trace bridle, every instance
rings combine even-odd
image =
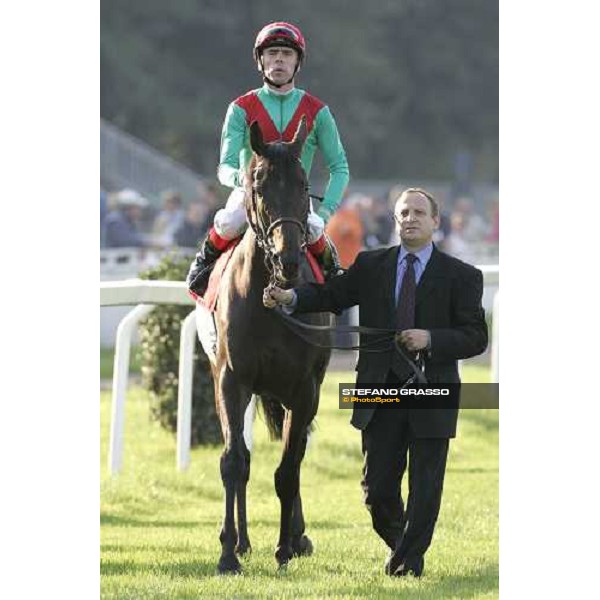
[[[293,217],[282,216],[276,219],[268,224],[263,220],[258,210],[258,199],[261,197],[256,180],[256,173],[257,169],[255,168],[252,174],[252,185],[250,191],[250,203],[246,205],[247,220],[255,235],[257,244],[263,251],[265,258],[265,266],[270,275],[270,285],[276,282],[275,270],[275,264],[278,258],[274,245],[272,237],[275,228],[285,223],[290,223],[295,225],[300,229],[302,241],[301,246],[301,252],[305,251],[308,244],[308,229],[307,225],[308,211],[308,185],[305,184],[302,199],[306,201],[307,208],[306,216],[302,221]]]

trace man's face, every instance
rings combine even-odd
[[[283,84],[292,78],[298,59],[298,52],[292,48],[281,46],[274,46],[265,49],[262,54],[263,70],[265,75],[274,82],[278,84]]]
[[[416,192],[411,192],[403,195],[396,203],[395,210],[396,228],[401,241],[405,246],[415,248],[421,247],[431,242],[433,233],[439,226],[439,216],[433,217],[431,211],[431,205],[428,199],[420,193]]]

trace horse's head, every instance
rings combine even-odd
[[[307,219],[309,211],[309,202],[307,178],[300,161],[301,151],[307,136],[306,120],[303,115],[292,141],[288,143],[284,142],[265,143],[258,123],[254,122],[250,128],[250,136],[251,146],[255,154],[249,168],[248,181],[251,188],[247,194],[246,205],[250,223],[256,235],[258,244],[263,248],[277,284],[287,288],[294,284],[299,272],[301,252],[307,241]]]

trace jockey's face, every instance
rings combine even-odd
[[[412,250],[421,248],[432,241],[433,232],[439,227],[439,216],[434,217],[432,214],[432,208],[428,199],[422,194],[418,192],[410,192],[401,196],[396,203],[395,210],[396,228],[402,244],[407,248]]]
[[[262,54],[263,70],[265,75],[270,79],[277,84],[283,84],[291,79],[294,73],[294,70],[298,61],[298,52],[292,48],[281,46],[273,46],[265,49]]]

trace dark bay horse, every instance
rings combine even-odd
[[[233,253],[223,277],[216,317],[218,336],[217,357],[213,369],[216,402],[225,444],[220,463],[221,475],[225,491],[225,513],[220,536],[222,552],[218,565],[219,573],[238,572],[242,569],[236,555],[243,555],[250,550],[246,514],[246,488],[250,471],[250,455],[243,438],[244,414],[253,393],[260,396],[269,430],[283,438],[283,454],[274,475],[275,489],[281,503],[280,530],[275,555],[279,567],[286,565],[292,556],[312,553],[312,543],[305,534],[300,491],[300,470],[306,447],[308,429],[317,412],[321,384],[330,358],[330,350],[317,348],[294,336],[275,312],[263,306],[263,290],[271,281],[288,288],[315,279],[301,255],[306,251],[309,202],[307,179],[299,158],[307,135],[306,119],[302,117],[292,142],[265,143],[257,122],[250,126],[250,140],[254,155],[247,173],[246,208],[250,226]],[[315,324],[328,324],[330,317],[324,314],[304,315],[303,320]],[[325,344],[329,337],[314,340]],[[237,503],[237,530],[234,518]]]

